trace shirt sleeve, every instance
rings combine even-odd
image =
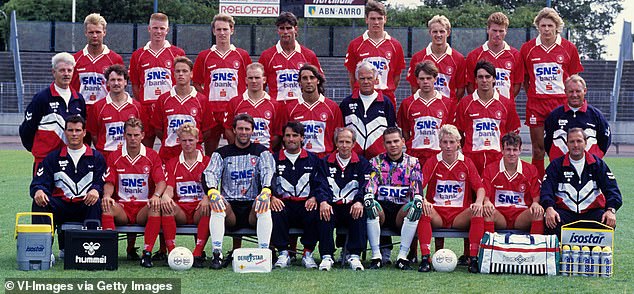
[[[194,84],[198,84],[202,85],[202,87],[206,89],[209,85],[204,85],[205,69],[205,62],[206,50],[203,50],[198,54],[194,64],[193,72],[193,76],[192,80]]]
[[[205,190],[205,195],[212,188],[219,189],[221,176],[224,168],[224,164],[223,159],[218,152],[212,153],[210,161],[208,165],[205,169],[202,174],[202,183]]]
[[[561,160],[557,160],[550,163],[546,169],[545,176],[541,186],[540,193],[540,203],[544,209],[555,206],[555,192],[558,186],[557,179],[557,175],[560,173],[558,165],[561,165]]]
[[[31,151],[33,144],[34,138],[40,123],[45,111],[46,106],[43,102],[39,94],[36,94],[25,110],[24,119],[22,123],[19,128],[19,132],[22,143],[26,150]]]
[[[311,177],[313,180],[310,181],[311,185],[311,194],[316,197],[317,204],[325,201],[331,203],[333,198],[333,194],[331,190],[327,181],[327,172],[326,161],[318,158],[319,157],[315,156],[315,166],[313,169]]]
[[[106,170],[107,166],[103,155],[98,151],[93,149],[94,159],[95,160],[94,164],[93,179],[91,189],[95,189],[99,194],[101,196],[103,196],[104,178],[103,176]]]
[[[52,194],[54,180],[53,177],[53,169],[52,163],[56,158],[48,155],[40,164],[33,177],[30,187],[30,195],[32,199],[38,190],[42,190],[49,198]]]
[[[273,181],[273,177],[275,170],[275,166],[276,166],[274,158],[270,151],[266,150],[261,153],[260,156],[259,166],[260,168],[260,182],[262,187],[267,187],[271,188]],[[324,178],[325,180],[325,175]]]
[[[606,201],[606,208],[610,207],[618,210],[622,205],[622,197],[614,175],[611,171],[607,165],[603,160],[597,159],[597,163],[599,164],[599,175],[597,175],[598,183],[599,187],[601,191],[605,197]]]

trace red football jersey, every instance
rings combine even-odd
[[[504,41],[504,49],[497,53],[493,53],[489,48],[487,43],[475,49],[469,53],[466,59],[466,82],[472,85],[477,90],[477,84],[475,80],[474,70],[477,62],[481,60],[485,60],[490,62],[496,67],[496,78],[495,87],[503,97],[508,97],[514,101],[513,92],[513,85],[523,83],[524,79],[524,68],[521,57],[518,50],[510,46]]]
[[[103,153],[106,158],[109,153],[117,150],[125,143],[124,130],[124,123],[130,118],[135,117],[141,119],[144,125],[148,124],[148,119],[143,111],[140,102],[133,99],[128,95],[128,99],[125,103],[118,107],[114,104],[109,94],[106,98],[101,100],[94,104],[91,114],[88,116],[86,130],[97,137],[97,141],[93,142],[97,150]]]
[[[566,98],[564,90],[564,82],[569,76],[583,71],[584,69],[581,64],[578,51],[573,43],[558,36],[555,43],[547,48],[541,42],[540,36],[523,44],[520,50],[520,54],[523,59],[525,73],[529,78],[529,87],[526,94],[529,99],[539,99]]]
[[[321,159],[332,152],[334,148],[333,138],[335,129],[343,126],[343,121],[340,109],[336,103],[330,99],[320,95],[319,100],[310,106],[303,100],[301,96],[296,100],[290,101],[283,109],[278,117],[280,119],[274,134],[282,136],[283,132],[282,127],[289,121],[299,121],[305,126],[304,149],[317,154]]]
[[[185,202],[195,202],[201,200],[205,193],[201,181],[203,172],[209,163],[210,157],[203,155],[202,151],[197,150],[197,160],[191,166],[186,163],[183,153],[169,160],[166,165],[166,181],[168,185],[174,188],[174,201]]]
[[[129,71],[131,84],[140,86],[140,97],[134,97],[144,104],[151,104],[155,102],[160,95],[169,91],[175,82],[174,75],[174,58],[180,56],[185,56],[185,52],[180,48],[172,45],[165,40],[164,47],[157,51],[150,49],[150,41],[142,48],[137,49],[131,56]]]
[[[420,89],[415,94],[403,100],[399,108],[397,116],[397,123],[401,128],[404,134],[408,134],[409,138],[406,143],[408,154],[416,156],[423,165],[427,159],[432,157],[440,152],[438,131],[442,125],[449,123],[453,123],[453,113],[450,111],[451,107],[449,97],[442,96],[440,92],[435,91],[435,97],[428,101],[424,100],[420,97]]]
[[[423,187],[427,186],[426,195],[426,199],[435,206],[459,208],[467,208],[472,202],[472,194],[480,188],[483,188],[482,181],[472,161],[461,153],[458,156],[457,160],[450,165],[442,160],[442,154],[438,153],[436,157],[429,158],[423,168]]]
[[[262,52],[258,62],[264,66],[268,89],[269,94],[278,102],[298,99],[301,95],[301,91],[298,80],[299,69],[305,64],[310,64],[314,66],[323,74],[320,64],[317,57],[314,52],[296,42],[295,47],[295,51],[289,54],[285,53],[279,42],[276,45]]]
[[[207,108],[207,100],[205,96],[197,92],[194,87],[191,87],[191,93],[184,97],[177,96],[174,87],[168,92],[160,96],[154,107],[154,112],[151,119],[151,123],[154,128],[163,132],[159,154],[164,163],[176,156],[181,152],[181,148],[176,131],[184,122],[192,122],[199,130],[199,136],[198,145],[202,144],[203,133],[214,126]]]
[[[212,111],[217,112],[226,111],[228,101],[246,91],[246,66],[252,63],[250,56],[245,50],[231,45],[230,50],[222,55],[216,48],[215,44],[209,49],[203,50],[198,55],[194,64],[193,75],[193,82],[197,84],[201,84],[205,90],[204,94],[210,102],[214,102]]]
[[[279,106],[277,102],[271,100],[271,97],[264,91],[264,97],[255,104],[249,98],[247,92],[244,92],[242,96],[235,97],[229,102],[227,119],[224,123],[224,129],[232,129],[234,117],[239,114],[246,113],[252,116],[255,122],[254,132],[251,137],[251,142],[258,143],[270,148],[270,142],[276,128],[275,123],[277,123],[276,118],[276,111]]]
[[[501,96],[496,90],[492,99],[485,103],[478,97],[477,90],[471,95],[467,96],[462,99],[458,105],[456,113],[456,126],[460,131],[464,133],[465,139],[463,150],[465,153],[490,151],[498,153],[501,152],[501,137],[505,134],[513,131],[517,132],[520,127],[520,122],[519,117],[511,100],[505,97]]]
[[[414,54],[411,59],[409,69],[407,75],[407,79],[412,87],[418,87],[415,71],[416,65],[422,61],[429,60],[433,61],[439,71],[437,79],[434,85],[435,89],[440,92],[444,96],[449,97],[453,100],[457,100],[456,93],[456,89],[460,89],[465,87],[465,70],[466,66],[464,56],[459,52],[448,45],[444,54],[438,58],[432,53],[431,42],[426,48]]]
[[[128,154],[126,148],[121,148],[110,155],[108,159],[108,167],[104,177],[104,181],[113,184],[116,192],[112,197],[119,201],[148,201],[148,197],[154,192],[155,184],[165,180],[165,174],[162,163],[158,155],[154,150],[141,145],[140,153],[135,158],[131,158]]]
[[[394,81],[395,77],[399,77],[406,66],[403,49],[399,41],[392,37],[386,32],[384,34],[384,39],[377,43],[370,39],[367,30],[364,34],[356,38],[349,43],[345,60],[344,65],[350,73],[355,73],[357,64],[363,61],[367,61],[374,65],[378,72],[378,78],[379,82],[375,85],[375,89],[380,90],[389,97],[396,106],[396,102],[394,93],[396,86]],[[358,84],[355,82],[354,89],[358,89]]]
[[[518,161],[517,169],[515,174],[510,175],[506,170],[502,159],[498,162],[488,165],[484,171],[482,179],[485,187],[487,196],[493,204],[497,207],[528,208],[532,203],[534,197],[539,197],[541,182],[537,170],[533,165],[521,160]]]
[[[103,45],[103,53],[93,58],[89,53],[86,45],[84,49],[74,54],[74,58],[76,63],[74,68],[72,80],[70,86],[78,92],[84,97],[87,106],[92,105],[106,97],[108,93],[107,84],[107,79],[104,75],[105,69],[114,64],[124,64],[121,56],[108,48],[106,45]]]

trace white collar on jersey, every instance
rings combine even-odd
[[[369,39],[370,38],[369,36],[369,32],[367,29],[363,34],[362,36],[364,41]],[[391,38],[391,36],[385,31],[384,30],[384,34],[383,38],[386,40],[390,40]]]
[[[562,39],[560,35],[558,34],[556,38],[555,42],[557,45],[561,45]],[[539,34],[536,38],[536,46],[538,46],[542,45],[541,38],[541,37]]]
[[[510,46],[508,45],[506,41],[503,41],[504,45],[503,47],[503,51],[507,51],[510,50]],[[488,46],[488,41],[484,43],[482,47],[483,49],[483,51],[487,51],[490,50]]]
[[[140,146],[140,151],[139,155],[144,156],[145,158],[146,154],[146,148],[142,143]],[[125,143],[122,147],[122,156],[128,156],[127,147],[126,149]]]
[[[278,53],[280,53],[284,52],[283,47],[282,49],[281,45],[279,40],[276,45],[276,49]],[[301,53],[301,47],[299,43],[300,42],[295,41],[295,52],[300,53]]]
[[[520,174],[523,174],[522,161],[523,160],[518,159],[518,163],[517,167],[516,172]],[[502,159],[501,158],[499,165],[499,171],[502,172],[506,172],[506,169],[504,164],[504,160]]]
[[[104,44],[102,44],[103,52],[100,54],[105,55],[106,55],[110,53],[110,49]],[[88,49],[88,45],[87,45],[83,48],[82,53],[83,51],[83,55],[89,55]]]
[[[325,102],[325,96],[322,95],[324,94],[320,94],[318,100],[316,101],[321,103]],[[305,103],[305,99],[304,101],[303,96],[300,95],[298,99],[298,101],[300,104],[304,104]]]
[[[236,49],[236,47],[232,44],[230,44],[229,51],[235,51]],[[209,49],[212,51],[217,51],[217,47],[215,44]]]
[[[170,41],[164,40],[163,48],[167,48],[171,46],[172,45],[168,42]],[[149,50],[150,48],[150,46],[151,42],[149,40],[144,47],[143,46],[144,50]]]
[[[442,95],[439,91],[435,90],[434,91],[434,97],[429,101],[432,101],[436,99],[442,99]],[[420,94],[420,89],[414,93],[414,99],[419,99],[423,100],[422,96]]]
[[[107,104],[109,104],[113,103],[112,96],[111,98],[110,94],[109,92],[105,98]],[[129,104],[133,104],[133,100],[130,96],[129,93],[125,92],[123,93],[125,93],[127,97],[126,102]]]
[[[191,90],[190,94],[187,96],[185,97],[194,97],[198,94],[197,93],[196,89],[192,86],[190,86]],[[177,94],[175,88],[177,86],[173,86],[170,90],[170,96],[173,97],[177,96]],[[186,98],[184,97],[179,97],[182,98]]]
[[[457,160],[462,161],[466,160],[465,159],[464,155],[461,150],[458,150],[458,153]],[[442,161],[443,161],[442,155],[442,151],[436,155],[436,157],[439,162]]]
[[[201,162],[203,161],[203,157],[202,153],[198,148],[197,151],[197,156],[196,160],[197,162]],[[185,161],[184,153],[182,150],[179,156],[179,161],[181,164],[186,162]]]
[[[494,89],[493,99],[495,100],[499,100],[500,98],[500,96],[497,90]],[[480,99],[480,98],[477,93],[477,91],[478,90],[474,91],[472,97],[473,101]]]
[[[250,98],[248,94],[248,90],[243,93],[243,100],[250,100]],[[263,91],[264,94],[262,98],[266,99],[271,100],[271,98],[269,94],[265,91]]]
[[[432,43],[430,42],[426,48],[426,55],[430,55],[433,54],[432,49],[431,50]],[[447,44],[447,48],[445,52],[445,54],[450,55],[452,55],[453,50],[449,44]]]

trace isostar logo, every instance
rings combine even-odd
[[[255,255],[251,253],[248,255],[241,255],[237,256],[237,260],[240,261],[252,262],[255,261],[260,261],[264,260],[264,255]]]
[[[28,244],[24,252],[43,252],[45,248],[44,245],[40,245],[28,246]]]
[[[605,236],[600,235],[596,235],[591,233],[588,235],[583,235],[572,233],[569,240],[570,243],[581,243],[600,244],[605,238]]]
[[[562,228],[561,237],[561,243],[564,244],[584,246],[613,246],[613,232],[605,230],[603,231],[597,231],[585,229],[567,228]]]
[[[86,242],[82,244],[85,251],[88,255],[93,256],[97,250],[101,247],[101,244],[96,242]]]

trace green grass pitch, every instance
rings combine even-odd
[[[297,291],[308,293],[395,293],[404,291],[442,293],[634,293],[634,206],[630,198],[634,193],[634,158],[608,158],[607,162],[616,176],[623,195],[625,204],[617,215],[617,228],[615,240],[614,268],[615,273],[613,278],[523,276],[519,275],[491,275],[469,274],[464,267],[458,267],[454,273],[430,273],[422,274],[415,271],[402,272],[393,268],[387,268],[376,271],[353,272],[349,269],[334,268],[330,273],[304,269],[298,262],[289,269],[275,270],[269,274],[237,274],[228,269],[217,271],[206,269],[194,269],[184,272],[174,272],[160,262],[151,269],[142,268],[135,262],[125,261],[125,242],[119,242],[119,270],[94,272],[70,270],[64,272],[62,264],[58,263],[51,270],[26,272],[17,270],[16,257],[16,243],[13,237],[16,212],[30,211],[31,200],[28,195],[32,157],[25,151],[0,151],[0,277],[11,278],[57,278],[61,280],[71,278],[181,278],[182,293],[285,293]],[[179,236],[176,244],[193,248],[195,242],[191,236]],[[462,250],[462,240],[447,240],[446,246],[459,254]],[[55,244],[54,253],[58,252]],[[226,244],[231,244],[228,238]]]

